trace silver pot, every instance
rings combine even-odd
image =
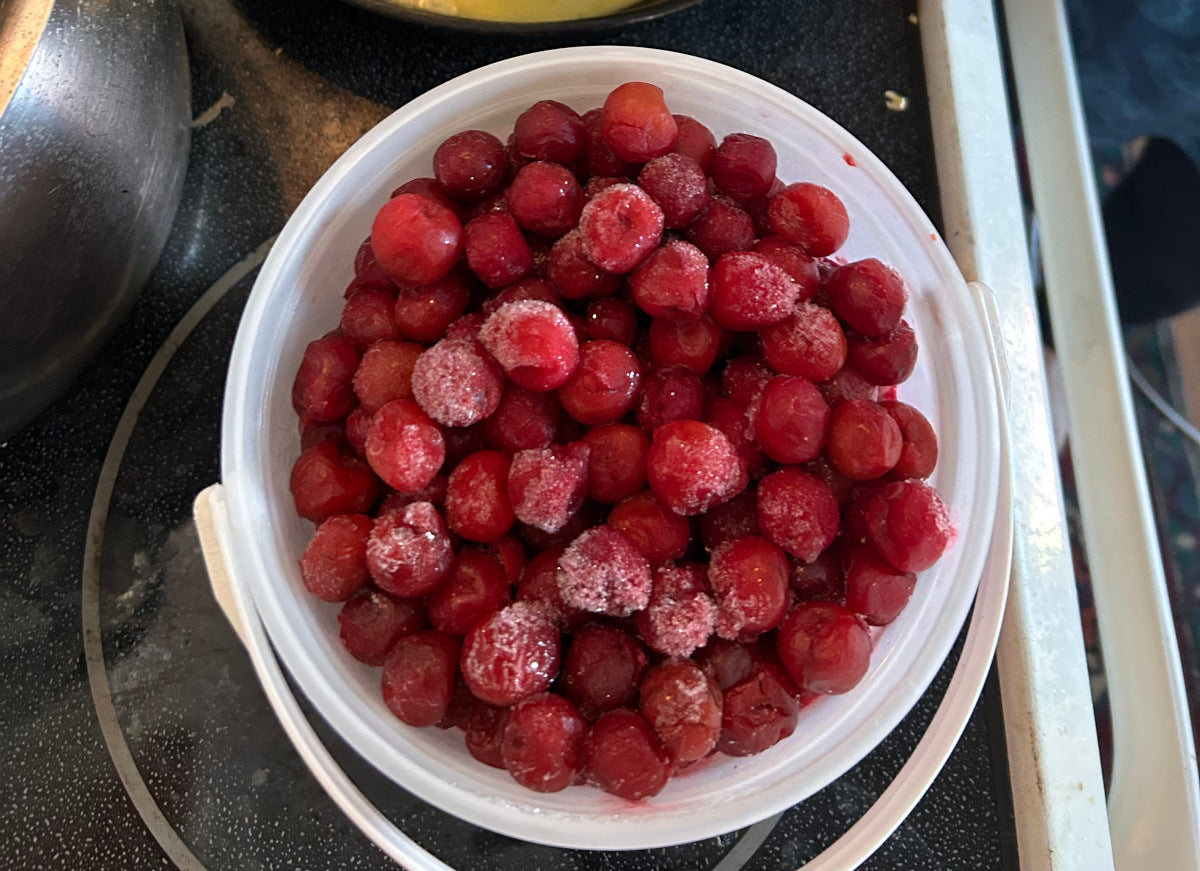
[[[163,249],[179,201],[190,136],[190,85],[182,24],[172,0],[18,0],[0,6],[0,439],[11,435],[60,393],[99,348],[128,311]]]

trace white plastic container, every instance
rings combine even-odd
[[[317,710],[365,759],[413,794],[474,824],[525,840],[578,848],[631,849],[680,843],[730,831],[774,814],[819,790],[861,759],[902,719],[936,673],[961,629],[985,563],[997,509],[1001,440],[987,334],[961,275],[931,224],[893,175],[853,137],[802,101],[756,78],[712,62],[668,52],[624,47],[587,47],[538,53],[498,63],[460,77],[418,98],[379,124],[342,156],[309,193],[281,233],[250,297],[235,344],[226,389],[222,438],[222,475],[231,523],[226,563],[239,588],[248,589],[280,659]],[[719,137],[739,130],[764,136],[777,147],[781,180],[821,182],[837,192],[848,206],[852,230],[841,257],[878,256],[901,272],[912,294],[906,314],[922,346],[916,371],[899,394],[927,414],[940,436],[941,457],[932,481],[949,505],[959,536],[942,561],[919,578],[912,600],[898,620],[878,634],[868,674],[854,692],[821,699],[804,710],[794,735],[757,756],[735,759],[719,756],[672,780],[659,796],[635,806],[583,786],[544,796],[520,788],[506,773],[478,764],[465,750],[460,732],[410,728],[397,720],[382,703],[378,671],[356,662],[340,647],[335,607],[304,593],[296,564],[313,528],[295,515],[287,482],[300,445],[289,391],[305,345],[337,323],[355,252],[390,191],[405,180],[430,173],[432,152],[448,134],[473,127],[506,136],[519,112],[538,99],[558,99],[582,111],[601,104],[609,89],[629,79],[654,82],[663,88],[672,111],[696,116]]]

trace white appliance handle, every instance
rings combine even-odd
[[[1061,1],[1007,0],[1004,4],[1034,201],[1042,236],[1044,269],[1050,314],[1066,390],[1073,461],[1076,469],[1082,521],[1110,695],[1114,741],[1112,782],[1107,802],[1117,871],[1200,870],[1200,786],[1180,662],[1133,410],[1107,254],[1066,21]]]
[[[1194,871],[1200,867],[1200,797],[1193,740],[1131,405],[1062,0],[1003,0],[1035,206],[1041,225],[1050,310],[1068,398],[1072,447],[1112,705],[1114,736],[1114,776],[1105,818],[1094,724],[1053,439],[1049,428],[1044,371],[995,16],[991,0],[922,0],[919,18],[947,242],[965,273],[1003,291],[997,300],[1009,358],[1016,525],[1013,586],[998,654],[1021,867],[1047,870]]]

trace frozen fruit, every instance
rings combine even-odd
[[[831,408],[847,400],[863,399],[875,401],[878,397],[878,388],[867,381],[850,366],[846,365],[829,379],[819,384],[818,388],[822,396]]]
[[[327,441],[332,441],[340,445],[349,439],[345,430],[345,424],[341,422],[312,422],[302,424],[300,439],[301,452]]]
[[[762,237],[755,243],[752,250],[784,269],[799,286],[798,302],[810,301],[819,290],[820,282],[817,261],[797,246],[791,244],[778,235]]]
[[[836,195],[826,188],[810,183],[797,183],[786,187],[772,198],[767,215],[771,230],[815,257],[827,256],[838,250],[845,241],[849,232],[849,219],[844,205]]]
[[[777,625],[786,611],[789,567],[785,553],[773,543],[757,536],[748,536],[722,544],[711,555],[708,576],[718,608],[716,631],[721,637],[732,640],[750,640]]]
[[[396,292],[393,312],[398,329],[404,337],[416,342],[433,343],[444,336],[449,337],[450,325],[458,321],[469,304],[470,288],[462,267],[452,270],[441,278],[422,286],[401,288]]]
[[[714,749],[721,732],[722,718],[722,694],[716,683],[691,661],[675,659],[660,663],[646,675],[640,686],[640,709],[675,764],[683,764],[704,758]]]
[[[847,692],[859,683],[868,669],[871,645],[869,634],[862,620],[840,605],[824,602],[800,603],[790,612],[777,633],[776,646],[780,662],[788,674],[800,689],[823,694],[838,694]]]
[[[886,560],[900,570],[916,572],[930,568],[948,547],[954,533],[948,510],[935,489],[922,481],[906,480],[885,485],[863,502],[863,517],[869,541]]]
[[[624,532],[606,526],[598,526],[584,532],[572,541],[558,560],[558,583],[561,596],[566,605],[586,611],[617,616],[626,616],[645,607],[649,600],[651,587],[651,571],[647,559]]]
[[[901,320],[895,329],[880,336],[868,338],[854,334],[847,336],[847,360],[864,379],[875,385],[884,386],[896,385],[906,380],[914,370],[918,353],[918,348],[914,332],[905,320]]]
[[[643,491],[629,497],[614,505],[609,515],[607,525],[624,533],[653,566],[669,561],[680,558],[686,553],[690,540],[690,527],[687,519],[666,507],[650,491]]]
[[[713,636],[706,646],[696,651],[693,659],[717,684],[723,692],[748,678],[761,657],[757,643],[742,643]]]
[[[650,725],[637,712],[627,709],[619,709],[605,713],[592,726],[584,745],[584,767],[588,781],[608,792],[630,801],[635,801],[653,796],[659,793],[670,777],[671,767],[670,759]]]
[[[581,232],[577,227],[555,241],[546,259],[545,276],[566,299],[600,298],[611,296],[617,292],[621,283],[621,276],[606,271],[591,261],[586,255]]]
[[[879,403],[896,422],[901,431],[903,442],[899,459],[888,476],[899,479],[912,478],[926,478],[931,474],[936,464],[938,453],[937,439],[933,427],[925,416],[917,409],[905,403],[893,400]]]
[[[585,501],[581,507],[559,531],[550,533],[535,526],[518,521],[516,531],[528,545],[536,550],[542,550],[567,545],[585,531],[603,521],[602,509],[595,503]]]
[[[636,639],[617,627],[600,623],[589,623],[576,630],[567,649],[563,664],[562,682],[563,690],[588,718],[593,719],[606,711],[632,704],[636,696],[639,681],[649,662],[646,653]]]
[[[629,348],[609,340],[598,340],[584,343],[579,349],[579,363],[566,381],[559,389],[558,396],[563,409],[575,420],[584,424],[597,425],[615,422],[631,410],[635,404],[642,377],[640,363]]]
[[[871,625],[885,625],[893,622],[907,604],[915,587],[916,577],[914,573],[898,570],[881,558],[869,546],[857,545],[849,549],[844,560],[845,604],[848,609],[860,615]]]
[[[576,225],[585,203],[584,193],[575,177],[567,168],[556,163],[538,161],[524,166],[517,173],[508,192],[508,204],[512,217],[523,229],[551,237],[561,236]]]
[[[811,382],[799,376],[776,376],[764,387],[755,424],[757,439],[765,454],[771,459],[781,463],[801,463],[814,459],[825,445],[830,415],[830,411],[821,394]]]
[[[516,600],[537,603],[558,628],[571,632],[590,619],[590,615],[565,603],[560,592],[558,582],[558,560],[566,548],[560,546],[553,546],[530,559],[523,569],[517,587]]]
[[[450,136],[435,150],[433,162],[436,180],[451,197],[463,202],[471,202],[481,200],[498,191],[507,177],[509,164],[504,145],[497,137],[485,131],[477,130],[467,130]]]
[[[444,339],[422,353],[414,365],[412,384],[414,398],[428,416],[446,426],[465,427],[483,420],[495,411],[499,403],[503,386],[503,376],[477,343],[466,340]]]
[[[588,729],[586,721],[569,701],[556,694],[547,692],[523,700],[509,709],[501,735],[500,749],[504,766],[519,784],[536,792],[555,792],[563,789],[576,780],[582,769],[583,745]]]
[[[468,455],[451,472],[447,486],[445,505],[447,523],[454,532],[472,541],[486,543],[497,541],[509,531],[515,521],[516,516],[508,495],[507,484],[511,462],[508,456],[499,451],[483,450]]]
[[[560,308],[564,300],[551,283],[541,278],[531,276],[498,291],[483,301],[482,312],[474,315],[479,318],[479,323],[472,338],[478,338],[479,330],[488,317],[510,302],[517,302],[527,300],[535,300],[548,303]]]
[[[512,140],[513,147],[520,156],[536,161],[550,161],[567,166],[573,165],[581,155],[585,142],[585,131],[581,116],[568,106],[556,101],[543,100],[534,104],[519,115],[515,121]]]
[[[466,722],[474,706],[478,702],[470,692],[460,675],[456,675],[449,703],[445,713],[441,720],[434,724],[436,728],[444,730],[456,728],[465,728]]]
[[[632,184],[618,184],[606,188],[597,194],[584,206],[579,219],[580,245],[586,258],[608,273],[621,274],[633,271],[659,244],[664,227],[663,211],[642,189]]]
[[[395,293],[390,290],[376,290],[364,289],[351,297],[346,301],[339,324],[339,332],[360,350],[365,350],[378,341],[400,339],[401,335],[394,313]]]
[[[745,407],[759,399],[766,384],[777,374],[760,358],[748,354],[730,359],[723,370],[721,379],[722,391],[727,398]]]
[[[593,301],[588,307],[585,316],[585,332],[588,339],[607,339],[631,346],[637,334],[638,324],[637,310],[628,301],[613,297]]]
[[[747,536],[758,536],[759,532],[756,490],[747,490],[728,501],[713,507],[700,517],[700,537],[705,549],[712,551],[729,541]]]
[[[870,666],[870,624],[884,626],[903,612],[921,572],[947,549],[955,533],[937,491],[920,481],[934,470],[938,443],[928,418],[894,397],[917,362],[916,334],[902,318],[908,294],[898,273],[875,259],[847,263],[833,255],[849,237],[848,211],[836,194],[812,183],[785,184],[770,141],[738,132],[720,142],[693,117],[669,115],[661,90],[630,82],[584,116],[550,99],[522,111],[507,142],[481,130],[455,134],[437,147],[433,177],[398,186],[357,251],[337,330],[309,345],[292,387],[302,450],[289,482],[298,513],[320,524],[301,560],[301,580],[316,596],[341,602],[341,642],[361,662],[385,665],[384,700],[406,722],[462,729],[469,753],[533,790],[553,791],[586,781],[632,801],[655,795],[672,775],[719,751],[736,757],[762,751],[793,732],[800,710],[819,693],[848,691]]]
[[[416,492],[426,487],[440,468],[446,456],[446,447],[442,432],[417,403],[406,399],[398,399],[387,403],[377,411],[371,421],[365,445],[365,456],[370,465],[383,481],[396,490],[403,492]]]
[[[472,693],[484,702],[500,706],[507,706],[546,690],[558,672],[561,651],[558,631],[540,607],[528,602],[515,602],[483,619],[469,631],[463,642],[460,663],[462,675]]]
[[[706,205],[709,198],[708,181],[703,170],[693,158],[678,153],[670,153],[651,160],[638,173],[637,183],[663,210],[665,228],[678,229],[685,227]]]
[[[395,285],[379,264],[371,247],[369,237],[360,246],[355,256],[354,263],[355,277],[346,291],[347,298],[353,293],[361,289],[394,290]],[[397,191],[401,193],[409,191]],[[411,191],[416,193],[421,191]]]
[[[641,82],[629,82],[616,87],[605,100],[601,122],[601,130],[604,142],[619,159],[635,163],[643,163],[669,152],[675,146],[678,135],[677,124],[666,106],[662,90],[655,85]]]
[[[794,732],[799,717],[799,705],[785,686],[781,677],[770,663],[759,662],[753,667],[749,676],[724,691],[721,732],[717,746],[720,751],[730,756],[746,756],[761,752]]]
[[[465,635],[477,622],[508,604],[510,600],[509,583],[503,568],[497,560],[485,552],[477,550],[463,550],[458,554],[445,580],[430,596],[428,602],[429,619],[434,628],[452,635]]]
[[[700,378],[682,365],[655,369],[644,379],[640,398],[636,410],[637,423],[646,431],[652,433],[659,427],[673,420],[699,420],[704,414],[704,391]]]
[[[372,528],[372,520],[364,514],[348,514],[329,517],[320,524],[301,557],[300,564],[302,582],[308,591],[324,601],[341,602],[350,598],[369,578],[366,559],[367,540]]]
[[[490,288],[495,289],[511,285],[528,274],[533,269],[533,252],[513,216],[506,212],[494,212],[478,216],[469,221],[464,228],[464,250],[467,263],[472,272]]]
[[[379,481],[365,462],[341,450],[336,440],[326,440],[302,452],[291,470],[289,485],[298,516],[318,523],[333,515],[363,513],[368,512],[376,503],[379,493]]]
[[[729,440],[737,454],[747,476],[752,479],[760,478],[765,469],[765,461],[763,453],[755,441],[753,431],[750,426],[746,408],[733,401],[718,396],[708,402],[704,415],[704,421],[719,429]]]
[[[812,303],[802,302],[797,304],[793,313],[781,321],[766,328],[762,333],[762,346],[765,360],[777,373],[801,376],[815,383],[829,379],[841,369],[847,358],[847,339],[835,316],[827,309]]]
[[[752,201],[766,196],[774,181],[777,164],[777,155],[772,145],[766,139],[746,133],[736,133],[725,137],[716,150],[711,162],[710,173],[718,188],[738,201]]]
[[[837,316],[853,330],[865,337],[878,337],[893,331],[898,327],[907,297],[907,291],[901,278],[893,269],[874,258],[847,263],[835,271],[826,284],[830,307]]]
[[[674,320],[696,319],[705,312],[709,301],[709,262],[703,252],[690,243],[680,240],[670,240],[660,247],[644,260],[629,278],[629,293],[634,303],[649,315]]]
[[[444,475],[439,474],[434,476],[428,485],[419,491],[409,492],[392,491],[381,503],[376,513],[376,517],[399,510],[410,504],[423,501],[429,502],[439,508],[444,505],[448,484],[448,480]]]
[[[756,235],[752,217],[744,210],[724,196],[713,196],[702,210],[687,226],[685,232],[687,239],[703,251],[708,257],[715,259],[724,254],[735,251],[747,251],[753,247]]]
[[[489,316],[480,331],[480,341],[510,379],[522,387],[536,391],[548,391],[562,386],[574,373],[580,361],[580,349],[574,328],[561,309],[551,303],[538,300],[523,300],[507,303]]]
[[[444,522],[436,507],[427,502],[416,502],[376,518],[366,545],[366,561],[372,580],[382,589],[397,596],[407,598],[425,595],[433,590],[442,582],[452,562],[453,552]]]
[[[471,755],[480,762],[495,768],[503,769],[504,765],[501,747],[504,727],[509,709],[490,705],[475,698],[464,726],[464,742]]]
[[[808,563],[795,559],[791,560],[790,588],[799,601],[827,601],[841,604],[845,601],[846,588],[839,546],[834,547],[826,550],[813,561]]]
[[[350,654],[360,661],[373,666],[382,665],[395,642],[401,637],[426,629],[429,625],[425,609],[419,600],[397,598],[379,590],[370,588],[361,590],[347,601],[339,613],[340,640]]]
[[[420,177],[409,180],[392,191],[391,196],[395,197],[405,193],[418,194],[445,206],[461,218],[462,212],[462,206],[450,196],[435,178],[425,177]],[[358,263],[356,259],[356,273],[358,273]]]
[[[293,384],[292,395],[293,407],[303,423],[336,421],[345,417],[357,404],[352,381],[360,360],[359,351],[351,341],[338,335],[329,335],[312,342],[307,346]]]
[[[371,246],[378,263],[393,281],[402,285],[426,285],[449,273],[462,251],[462,225],[454,212],[438,202],[416,194],[403,194],[388,200],[377,214],[372,227]]]
[[[708,590],[707,573],[703,566],[695,564],[661,565],[654,572],[651,596],[647,607],[636,615],[639,634],[648,646],[659,653],[670,656],[685,657],[706,644],[714,631],[717,612],[715,603]]]
[[[593,175],[586,183],[584,187],[585,200],[589,200],[601,191],[608,187],[617,184],[629,183],[629,178],[624,176],[607,176]]]
[[[372,345],[364,354],[353,377],[352,385],[360,406],[367,414],[373,413],[389,402],[396,399],[412,399],[412,372],[416,361],[424,349],[416,343],[385,340]]]
[[[489,543],[482,548],[483,552],[487,553],[501,565],[509,584],[516,584],[519,579],[528,559],[524,542],[514,534],[510,533],[503,536],[495,542]]]
[[[696,374],[703,375],[711,369],[717,358],[723,337],[724,331],[705,316],[691,320],[670,320],[662,318],[653,318],[647,332],[651,360],[657,366],[664,367],[680,364]]]
[[[521,522],[551,533],[559,532],[580,508],[586,495],[590,449],[584,441],[569,444],[524,450],[514,454],[507,478],[507,490],[515,515]]]
[[[831,414],[826,454],[832,466],[847,477],[857,481],[871,480],[882,476],[894,468],[901,454],[903,439],[899,426],[893,418],[882,406],[869,400],[848,400],[838,405]]]
[[[746,482],[737,454],[729,440],[716,427],[694,420],[675,420],[662,425],[654,432],[647,459],[647,476],[650,488],[665,505],[681,515],[696,515],[735,495],[745,486]]]
[[[552,393],[530,391],[511,382],[506,381],[497,410],[482,423],[483,432],[491,446],[502,451],[510,452],[550,446],[557,432],[562,410]]]
[[[823,551],[831,545],[839,530],[839,510],[837,501],[827,484],[821,480],[796,468],[782,468],[766,476],[760,481],[757,491],[758,525],[765,535],[792,555],[807,563],[812,562]]]
[[[396,642],[384,663],[382,678],[382,694],[387,707],[402,721],[413,726],[430,726],[439,723],[448,711],[453,693],[459,649],[458,640],[447,634],[431,630],[402,637]]]
[[[792,313],[799,295],[799,287],[782,268],[759,254],[743,251],[724,254],[713,265],[711,276],[712,298],[708,313],[718,325],[733,330],[754,330],[782,321]]]
[[[603,122],[603,108],[595,108],[584,113],[582,120],[584,124],[585,137],[583,157],[587,172],[594,177],[624,177],[637,170],[635,165],[617,156],[604,140],[602,128]]]
[[[674,118],[677,124],[678,136],[673,152],[689,156],[707,173],[717,146],[715,138],[710,130],[703,124],[690,116],[675,113]]]
[[[583,441],[590,449],[587,490],[587,498],[604,503],[614,503],[633,495],[646,486],[646,459],[649,448],[649,439],[643,430],[636,426],[620,423],[594,427],[584,434]]]

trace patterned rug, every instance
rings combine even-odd
[[[1187,391],[1197,387],[1186,380],[1200,375],[1180,370],[1176,351],[1181,335],[1168,319],[1153,324],[1124,327],[1123,333],[1135,412],[1163,564],[1190,706],[1194,735],[1200,735],[1200,575],[1200,448],[1195,425],[1187,419]],[[1060,457],[1069,531],[1106,783],[1111,770],[1111,725],[1101,649],[1078,503],[1069,439]],[[1138,153],[1137,147],[1093,149],[1097,188],[1102,196],[1122,179]],[[1200,343],[1200,335],[1184,334],[1184,341]]]

